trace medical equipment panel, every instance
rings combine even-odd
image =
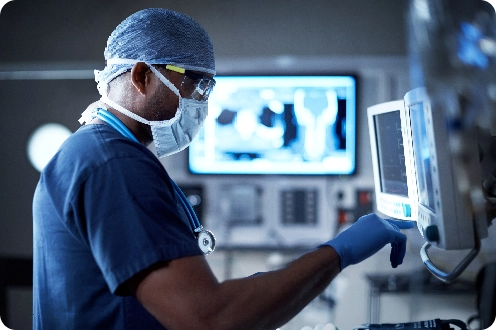
[[[410,145],[408,158],[413,161],[415,168],[415,179],[417,187],[417,195],[418,209],[417,214],[418,228],[426,241],[437,247],[448,250],[473,248],[475,244],[474,222],[468,209],[461,198],[456,185],[455,167],[449,147],[450,137],[445,115],[443,109],[433,109],[429,99],[424,88],[417,88],[405,94],[406,124],[406,135]],[[474,137],[473,145],[474,153],[473,157],[478,157],[478,147]]]
[[[376,202],[377,210],[385,215],[396,219],[407,220],[416,220],[417,212],[415,181],[413,179],[413,170],[411,162],[406,160],[405,155],[411,154],[411,151],[407,150],[411,145],[403,143],[404,133],[403,131],[405,118],[404,100],[397,100],[370,106],[367,110],[374,179]]]

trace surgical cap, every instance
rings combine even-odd
[[[149,64],[171,64],[185,69],[215,74],[215,62],[213,48],[210,38],[204,28],[187,15],[163,8],[151,8],[136,12],[119,24],[109,37],[104,54],[106,60],[117,59],[129,59],[145,62]],[[133,64],[129,63],[121,64],[114,64],[108,63],[102,71],[95,70],[95,79],[98,84],[99,91],[104,88],[116,77],[132,68]]]

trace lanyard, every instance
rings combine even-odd
[[[174,190],[185,211],[190,223],[190,225],[197,237],[200,249],[206,254],[210,254],[215,248],[215,238],[212,232],[205,230],[199,221],[192,207],[187,198],[177,184],[171,179]],[[98,109],[96,116],[124,136],[134,141],[140,143],[137,139],[127,127],[114,115],[108,111],[103,109]]]

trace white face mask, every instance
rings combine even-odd
[[[208,102],[191,99],[182,98],[177,88],[157,70],[151,65],[149,65],[150,69],[154,72],[161,81],[179,97],[179,105],[176,113],[174,117],[168,120],[162,121],[149,121],[128,110],[109,99],[106,93],[102,95],[101,100],[123,114],[140,122],[151,126],[152,136],[158,158],[174,154],[185,149],[197,135],[203,124],[208,112]]]

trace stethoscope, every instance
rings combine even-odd
[[[215,237],[212,232],[203,228],[198,219],[192,207],[187,198],[177,184],[171,179],[174,190],[179,199],[188,218],[191,226],[197,238],[199,247],[204,254],[207,255],[213,252],[215,248]],[[129,129],[114,115],[106,110],[98,109],[95,116],[113,128],[124,136],[136,142],[139,142]]]

